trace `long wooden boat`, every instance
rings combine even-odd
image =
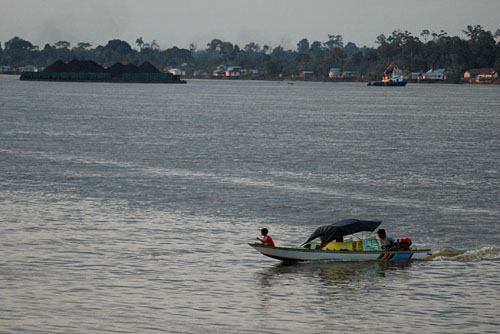
[[[301,247],[294,248],[284,247],[276,247],[268,246],[256,243],[250,243],[249,245],[264,255],[276,259],[284,261],[357,261],[381,260],[386,261],[411,260],[409,259],[423,260],[431,255],[431,249],[425,249],[395,250],[389,251],[380,250],[374,251],[367,251],[363,250],[359,251],[332,250],[314,249],[309,249]]]

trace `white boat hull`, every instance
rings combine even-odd
[[[327,261],[360,261],[381,260],[385,261],[402,260],[411,260],[409,259],[423,260],[432,254],[430,250],[410,250],[388,251],[339,251],[317,250],[298,248],[292,248],[265,246],[261,244],[248,244],[252,247],[264,255],[273,258],[284,261],[316,261],[320,260]]]

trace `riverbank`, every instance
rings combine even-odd
[[[367,80],[363,79],[355,80],[338,80],[340,79],[333,80],[313,79],[309,80],[293,79],[290,78],[282,79],[277,78],[273,79],[268,79],[261,77],[228,78],[212,77],[203,77],[185,76],[184,79],[209,80],[234,81],[274,81],[291,82],[289,83],[298,82],[320,82],[343,83],[369,83],[374,81],[372,80]],[[408,79],[407,82],[414,84],[468,84],[473,85],[477,84],[482,85],[500,85],[500,79],[498,79],[487,81],[474,82],[463,80],[458,82],[450,80],[416,80]]]
[[[254,78],[225,79],[219,78],[215,78],[197,77],[189,76],[181,78],[177,81],[172,82],[172,80],[158,81],[124,80],[119,79],[97,80],[91,79],[87,80],[83,79],[49,79],[51,78],[43,79],[33,78],[29,79],[21,78],[23,73],[43,73],[41,72],[6,73],[0,73],[0,75],[11,76],[20,76],[19,80],[40,81],[50,81],[73,82],[98,82],[121,83],[177,83],[184,84],[188,82],[185,80],[212,80],[235,81],[259,81],[282,82],[287,82],[291,83],[300,82],[319,82],[342,83],[369,83],[369,80],[310,80],[288,79],[276,79]],[[500,85],[500,80],[497,79],[492,81],[487,81],[473,82],[464,80],[457,82],[446,80],[421,81],[415,80],[408,80],[408,83],[417,84],[446,84],[469,85]]]

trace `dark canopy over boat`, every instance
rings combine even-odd
[[[355,233],[359,232],[368,231],[373,232],[381,223],[381,221],[368,221],[353,219],[346,219],[336,223],[318,227],[311,235],[308,239],[304,244],[309,242],[319,237],[321,238],[321,242],[322,246],[341,237]]]

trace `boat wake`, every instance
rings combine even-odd
[[[479,249],[466,251],[460,251],[455,249],[449,248],[439,251],[426,258],[426,260],[436,260],[459,261],[474,261],[483,260],[500,259],[500,247],[484,247]]]

